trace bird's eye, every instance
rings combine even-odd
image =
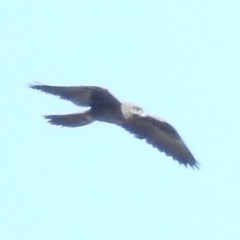
[[[140,107],[136,107],[135,110],[138,112],[142,112],[142,109]]]

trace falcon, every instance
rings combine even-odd
[[[49,123],[66,127],[78,127],[93,123],[95,121],[105,122],[117,125],[131,133],[138,139],[145,139],[147,143],[151,144],[151,145],[180,163],[186,166],[190,166],[193,168],[199,168],[199,164],[194,157],[174,127],[164,120],[145,114],[142,108],[129,103],[122,103],[106,89],[95,86],[51,86],[37,83],[35,84],[30,84],[29,87],[47,93],[54,95],[71,102],[78,106],[85,107],[90,107],[90,109],[85,112],[61,115],[46,115],[45,117]]]

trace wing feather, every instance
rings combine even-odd
[[[123,128],[132,133],[139,139],[145,139],[147,143],[151,144],[152,146],[156,148],[160,151],[165,152],[166,155],[171,156],[175,160],[177,160],[180,164],[184,164],[185,166],[189,165],[194,168],[194,167],[198,168],[199,163],[195,159],[191,152],[189,150],[180,136],[173,126],[166,122],[162,120],[148,116],[142,117],[144,116],[135,115],[129,119],[123,126]]]
[[[29,86],[33,89],[39,90],[53,95],[58,96],[63,99],[70,101],[75,104],[79,106],[87,107],[106,103],[113,104],[119,104],[119,101],[106,89],[100,87],[90,86],[71,86],[73,87],[67,86],[51,86],[38,83],[34,84],[30,84]]]

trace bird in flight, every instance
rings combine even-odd
[[[83,126],[98,121],[105,122],[117,125],[123,128],[129,132],[135,135],[136,138],[141,139],[145,139],[147,143],[151,144],[151,145],[180,163],[186,166],[190,166],[193,168],[199,168],[199,164],[194,157],[174,127],[162,119],[153,117],[145,114],[142,108],[128,103],[122,103],[116,98],[106,89],[95,86],[51,86],[37,83],[28,85],[33,89],[39,90],[59,97],[66,100],[70,101],[78,106],[91,108],[85,112],[61,115],[48,115],[44,117],[49,121],[49,123],[66,127],[76,127]]]

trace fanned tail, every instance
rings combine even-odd
[[[92,123],[94,120],[89,113],[89,111],[87,111],[83,113],[70,114],[62,115],[48,115],[44,116],[48,121],[50,123],[54,125],[58,125],[66,127],[77,127],[86,125]]]

